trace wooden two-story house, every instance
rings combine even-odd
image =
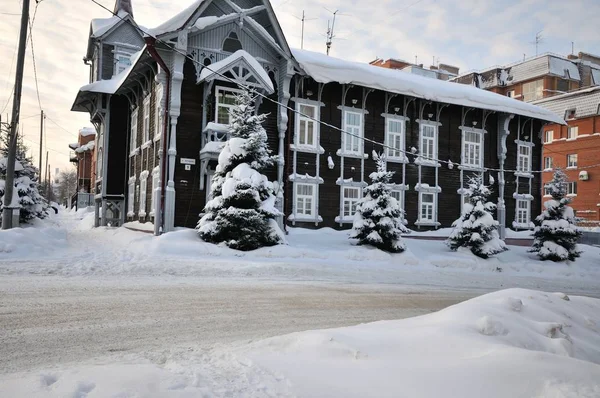
[[[545,122],[564,123],[561,118],[542,108],[478,89],[360,63],[350,62],[307,51],[290,49],[268,0],[199,0],[154,29],[137,31],[146,44],[130,56],[130,64],[120,73],[82,87],[72,109],[88,111],[105,136],[102,185],[104,196],[97,195],[98,225],[119,224],[129,220],[154,223],[156,233],[167,232],[177,226],[194,227],[210,194],[211,177],[221,148],[228,137],[227,126],[235,94],[243,87],[258,91],[257,112],[269,114],[265,124],[271,149],[280,160],[266,175],[276,183],[281,225],[349,228],[356,205],[375,167],[371,151],[386,152],[389,169],[396,171],[393,189],[406,211],[406,221],[410,228],[446,228],[459,216],[469,175],[483,175],[493,188],[501,225],[529,228],[532,216],[540,210],[541,131]],[[127,20],[119,22],[137,29],[128,3]],[[119,1],[114,12],[121,12]]]

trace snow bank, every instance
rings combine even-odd
[[[247,344],[242,343],[205,350],[186,345],[184,349],[144,356],[153,360],[130,357],[117,363],[104,359],[100,364],[87,364],[69,368],[0,376],[0,396],[15,397],[97,396],[101,397],[134,396],[181,397],[185,396],[248,397],[294,396],[303,397],[413,397],[428,398],[451,397],[471,398],[522,397],[567,397],[590,398],[600,396],[600,300],[590,298],[520,289],[511,289],[493,293],[464,302],[433,314],[396,321],[384,321],[350,327],[295,333]]]
[[[600,300],[518,289],[511,289],[482,296],[430,315],[397,321],[386,321],[346,328],[297,333],[256,343],[242,351],[254,364],[268,374],[276,374],[297,396],[392,397],[402,396],[419,397],[442,397],[446,396],[467,397],[600,397]]]
[[[48,222],[39,222],[32,226],[27,226],[23,228],[16,228],[9,230],[0,230],[0,260],[9,258],[16,259],[36,257],[42,257],[59,249],[63,249],[67,247],[67,231],[63,228],[55,226]]]

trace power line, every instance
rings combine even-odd
[[[36,5],[34,11],[33,17],[30,21],[29,28],[29,37],[31,45],[32,59],[33,63],[34,75],[38,105],[41,111],[42,109],[39,90],[38,80],[37,73],[37,69],[35,57],[33,37],[33,25],[35,21],[36,16],[38,7],[40,2],[36,1]]]
[[[168,46],[173,51],[183,56],[187,59],[200,66],[221,77],[225,80],[237,85],[240,88],[251,92],[264,99],[280,106],[296,114],[349,136],[357,138],[365,142],[380,146],[385,149],[390,149],[397,152],[418,157],[418,158],[439,163],[445,164],[452,167],[457,166],[461,166],[461,164],[416,154],[410,151],[393,147],[386,144],[360,135],[345,131],[339,127],[333,125],[319,120],[275,100],[219,72],[214,70],[200,62],[193,59],[190,55],[171,46],[171,44],[161,39],[155,37],[155,36],[132,23],[132,26],[145,35],[153,38],[157,41]],[[496,172],[519,173],[531,174],[536,173],[542,173],[545,171],[531,171],[525,172],[522,170],[499,169],[483,167],[475,172],[488,172],[492,171]],[[127,21],[95,0],[89,0],[124,21]],[[579,170],[600,167],[600,163],[598,164],[577,168]],[[413,3],[407,7],[417,4]]]
[[[78,133],[71,132],[65,128],[60,125],[51,118],[46,114],[45,115],[46,119],[50,121],[59,128],[64,131],[68,134],[70,138],[74,138],[73,135]]]

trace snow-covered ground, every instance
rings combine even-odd
[[[344,283],[379,283],[489,290],[510,287],[519,287],[549,290],[559,290],[600,296],[600,249],[589,246],[581,246],[584,255],[574,263],[541,262],[524,247],[511,246],[509,251],[487,260],[480,259],[467,251],[451,252],[442,241],[406,239],[408,251],[398,254],[389,254],[369,247],[354,246],[348,238],[348,232],[329,229],[311,230],[292,228],[287,238],[289,244],[260,249],[252,252],[241,252],[202,242],[194,230],[183,229],[158,237],[124,228],[93,228],[93,214],[83,211],[60,214],[31,228],[0,232],[0,274],[24,275],[101,276],[161,276],[299,281],[314,281]]]
[[[129,357],[117,363],[88,363],[72,367],[0,376],[0,397],[114,397],[152,396],[169,397],[261,397],[284,396],[313,397],[522,397],[600,397],[600,299],[519,289],[510,289],[481,296],[430,315],[396,321],[385,321],[344,328],[301,332],[254,342],[245,342],[198,351],[194,347],[145,357]]]

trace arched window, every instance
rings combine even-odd
[[[239,39],[237,34],[235,32],[231,32],[225,40],[224,39],[223,46],[223,51],[233,53],[237,51],[242,49],[242,45]]]

